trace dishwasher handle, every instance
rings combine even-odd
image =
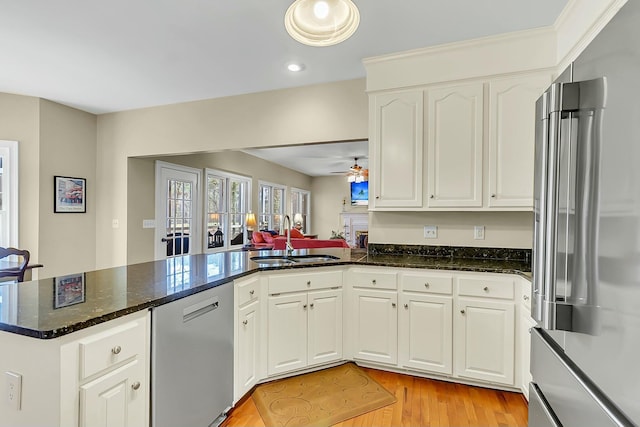
[[[219,306],[219,297],[212,297],[204,300],[191,305],[183,309],[183,323],[190,321],[218,308]]]

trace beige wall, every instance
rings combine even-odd
[[[533,218],[531,212],[376,212],[369,215],[369,243],[376,243],[417,244],[430,245],[465,246],[489,247],[532,248],[532,230]],[[438,239],[424,239],[423,225],[437,225]],[[485,225],[485,240],[473,240],[473,228],[477,225]]]
[[[97,209],[96,226],[97,252],[96,267],[100,268],[126,264],[127,260],[127,189],[128,157],[207,152],[234,149],[317,142],[366,139],[368,135],[368,104],[364,79],[340,82],[165,106],[102,115],[98,117],[97,145]],[[112,219],[118,219],[119,228],[112,228]]]
[[[38,98],[0,93],[0,139],[18,141],[19,171],[19,236],[18,247],[30,250],[32,259],[37,262],[39,261],[38,243],[39,233],[39,160],[40,145],[39,140],[39,116],[40,104]]]
[[[340,215],[343,210],[343,200],[345,201],[344,212],[357,213],[367,213],[367,207],[352,207],[350,204],[350,186],[345,176],[333,176],[331,177],[314,177],[312,183],[312,196],[311,200],[313,233],[318,234],[318,238],[325,239],[330,238],[332,231],[344,232],[344,227]]]
[[[148,261],[154,259],[154,229],[142,229],[142,223],[143,219],[153,219],[155,215],[155,159],[199,169],[209,168],[216,169],[252,178],[252,196],[251,209],[256,213],[258,209],[258,186],[260,180],[302,189],[312,190],[311,177],[292,170],[238,151],[226,151],[215,153],[207,153],[177,156],[167,156],[143,158],[129,158],[128,163],[128,190],[127,194],[128,204],[127,222],[128,226],[127,245],[127,264]]]
[[[96,116],[85,112],[45,100],[40,100],[40,159],[39,252],[38,261],[44,265],[39,274],[40,278],[93,270],[95,266],[96,241],[95,232],[96,181],[95,177],[96,163]],[[87,184],[86,213],[65,214],[61,213],[53,213],[53,177],[56,175],[85,178]]]

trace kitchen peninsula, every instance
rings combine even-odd
[[[189,256],[83,273],[79,275],[81,295],[65,306],[60,304],[59,279],[50,279],[7,285],[8,302],[3,301],[0,325],[0,346],[13,350],[0,353],[0,370],[22,375],[22,397],[20,410],[5,406],[0,426],[55,425],[86,425],[92,410],[91,389],[115,374],[121,375],[132,425],[149,425],[149,381],[152,376],[149,353],[151,334],[149,310],[229,282],[234,281],[234,403],[259,382],[307,371],[351,359],[365,366],[511,390],[521,389],[524,352],[520,349],[521,317],[529,311],[519,303],[528,299],[530,282],[522,276],[530,272],[529,251],[383,245],[371,245],[368,253],[337,248],[294,251],[294,255],[332,255],[334,260],[266,267],[250,259],[265,253],[241,251]],[[333,358],[317,362],[309,353],[295,367],[278,364],[283,352],[298,350],[280,345],[277,306],[282,298],[311,298],[324,292],[337,297],[340,320],[335,329],[341,331]],[[504,364],[481,366],[489,355],[474,347],[474,340],[466,339],[463,330],[488,321],[498,328],[482,342],[499,345]],[[247,347],[245,315],[249,307],[256,324],[254,345]],[[438,318],[440,327],[433,331],[410,324]],[[355,309],[369,303],[375,305],[379,320],[367,318],[367,312]],[[305,328],[304,337],[287,334],[289,343],[325,332]],[[421,348],[413,334],[443,351],[435,358],[432,350]],[[371,340],[388,342],[387,357],[375,358],[383,353]],[[466,352],[476,358],[460,359],[464,346],[470,346]],[[386,328],[370,328],[381,320]],[[314,313],[321,313],[319,302]]]

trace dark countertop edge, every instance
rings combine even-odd
[[[316,267],[328,267],[350,265],[363,265],[399,268],[414,268],[436,270],[514,274],[519,275],[526,279],[531,280],[529,272],[511,268],[504,268],[456,265],[441,265],[435,266],[406,262],[373,261],[367,260],[368,256],[364,254],[356,259],[347,260],[327,261],[316,263],[293,264],[293,265],[256,267],[221,279],[194,287],[168,296],[145,302],[140,304],[85,320],[63,328],[50,330],[37,330],[0,323],[0,331],[18,334],[24,336],[45,340],[58,338],[63,336],[143,310],[160,306],[215,287],[258,272],[289,270]]]

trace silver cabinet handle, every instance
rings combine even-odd
[[[464,310],[460,310],[460,313],[464,315],[465,314],[465,310],[463,309]]]
[[[392,303],[392,308],[395,308],[397,304],[396,303]]]
[[[404,308],[407,309],[409,308],[408,304],[404,304]]]
[[[427,288],[427,290],[430,286],[430,285],[428,282],[424,284],[425,288]]]
[[[490,289],[486,286],[482,289],[486,292],[490,291],[488,290]]]
[[[134,382],[131,386],[133,390],[137,390],[139,389],[141,385],[140,382],[136,381],[137,382]]]
[[[248,320],[244,320],[242,323],[244,324],[242,325],[247,325],[248,324]]]
[[[528,295],[524,295],[523,298],[526,302],[527,301],[529,300],[529,296]]]
[[[249,292],[251,296],[253,296],[255,292],[255,290],[252,290]]]
[[[112,354],[116,355],[120,353],[122,349],[121,346],[117,345],[118,346],[113,347],[111,351],[112,351]]]

